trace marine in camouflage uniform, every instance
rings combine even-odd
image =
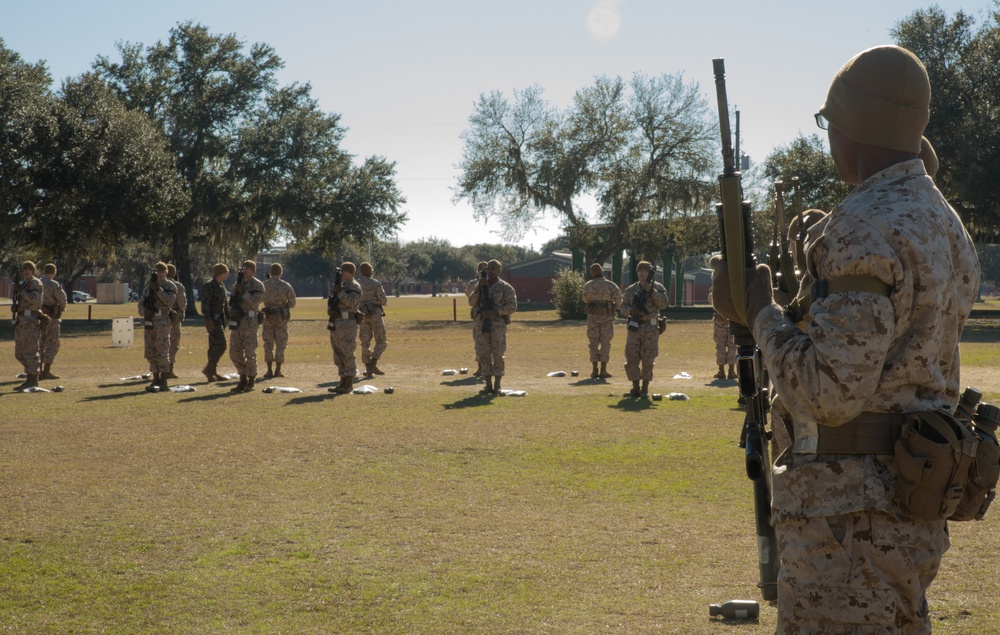
[[[361,300],[362,288],[354,278],[356,267],[352,262],[344,262],[341,267],[341,278],[339,286],[336,282],[332,288],[328,308],[330,340],[334,361],[340,380],[337,386],[329,388],[330,392],[345,394],[352,392],[355,376],[357,372],[356,355],[359,316],[358,309]]]
[[[384,375],[383,371],[378,368],[377,363],[387,347],[387,334],[384,321],[384,308],[388,302],[383,286],[378,280],[373,278],[373,266],[369,263],[365,262],[360,265],[359,271],[361,275],[357,280],[361,287],[362,293],[359,309],[364,316],[360,326],[360,339],[362,355],[362,360],[366,368],[365,375],[370,377],[374,375]],[[372,338],[375,342],[374,349],[370,348]]]
[[[470,306],[476,309],[475,320],[479,322],[478,351],[480,368],[486,384],[481,393],[486,394],[499,394],[502,377],[505,373],[505,361],[507,325],[511,316],[517,309],[517,302],[515,290],[510,284],[498,277],[503,267],[501,263],[494,259],[487,263],[487,277],[485,281],[481,280],[469,297]]]
[[[719,370],[714,376],[715,379],[727,379],[727,372],[726,365],[728,365],[728,379],[736,378],[735,366],[737,359],[738,349],[730,332],[728,319],[724,316],[717,312],[713,312],[713,337],[716,353],[716,363]],[[712,293],[709,292],[708,304],[712,305]]]
[[[265,317],[262,332],[267,370],[262,379],[270,379],[274,377],[284,377],[281,370],[285,357],[284,353],[288,342],[288,323],[290,319],[290,310],[296,306],[295,291],[289,283],[281,278],[283,271],[282,264],[274,263],[270,266],[268,278],[264,280],[263,310]]]
[[[47,263],[43,268],[43,274],[41,281],[43,286],[42,309],[42,318],[40,324],[40,334],[39,349],[42,367],[39,379],[48,380],[56,380],[60,378],[51,372],[51,367],[54,362],[60,348],[61,330],[61,317],[67,305],[67,296],[61,284],[54,279],[57,269],[54,263]]]
[[[14,324],[15,358],[22,364],[26,377],[26,381],[14,388],[17,393],[38,386],[39,364],[39,342],[40,324],[43,293],[43,286],[40,280],[34,276],[37,267],[33,262],[27,261],[22,264],[21,271],[22,280],[19,290],[14,290],[18,297],[16,313],[13,303],[11,307]]]
[[[138,303],[138,310],[143,317],[144,337],[144,355],[149,364],[152,382],[145,390],[153,392],[168,389],[167,379],[170,366],[170,343],[177,289],[167,277],[167,265],[159,261],[155,266],[155,283],[152,279],[146,286],[140,296]]]
[[[260,325],[258,314],[259,308],[263,299],[264,289],[262,282],[253,275],[256,269],[256,263],[252,260],[246,260],[242,263],[240,275],[233,286],[230,305],[230,335],[229,350],[230,358],[240,376],[238,383],[230,392],[249,392],[254,390],[257,370],[258,329]]]
[[[473,375],[479,378],[482,374],[480,362],[480,335],[481,321],[477,319],[477,306],[472,306],[470,310],[470,317],[473,323],[473,328],[472,332],[475,356],[477,363],[477,367]],[[479,277],[470,281],[466,285],[465,293],[468,299],[477,288],[482,277],[486,273],[487,263],[482,260],[477,266],[477,271]]]
[[[178,272],[174,264],[168,264],[168,269],[167,276],[174,284],[177,290],[174,307],[175,317],[172,323],[170,349],[169,357],[170,361],[170,368],[167,374],[168,378],[176,379],[178,378],[174,371],[174,367],[181,338],[181,329],[187,306],[186,288],[178,280]]]
[[[608,378],[612,376],[607,370],[610,353],[610,344],[614,334],[614,322],[616,313],[622,303],[622,294],[618,285],[604,277],[604,267],[599,263],[593,263],[590,268],[592,279],[585,284],[582,293],[587,315],[587,333],[589,344],[590,360],[593,366],[591,378]]]
[[[621,310],[627,321],[627,331],[625,351],[626,362],[625,367],[627,377],[632,383],[631,397],[647,397],[649,384],[653,378],[653,370],[658,353],[659,330],[657,321],[661,310],[667,306],[668,298],[666,291],[662,284],[648,278],[652,272],[652,264],[643,260],[636,267],[638,281],[626,288],[623,293],[623,303]]]
[[[813,298],[799,322],[770,299],[770,273],[764,265],[748,280],[746,313],[781,404],[793,423],[793,447],[776,459],[773,475],[773,520],[779,544],[778,633],[929,633],[931,629],[926,593],[950,544],[945,520],[915,521],[897,502],[892,437],[905,413],[954,408],[959,398],[959,338],[978,291],[980,272],[973,242],[917,157],[929,111],[930,86],[923,65],[909,52],[892,45],[866,50],[847,63],[834,79],[821,113],[829,122],[830,149],[842,179],[858,186],[831,213],[808,229],[806,243],[807,272],[801,289],[810,289],[814,283],[842,288]],[[830,450],[834,437],[849,438],[855,452],[841,455]],[[885,291],[861,290],[860,279],[877,281]]]
[[[217,367],[219,362],[227,347],[225,331],[229,319],[228,294],[224,284],[228,277],[228,267],[224,264],[218,263],[213,266],[213,279],[203,285],[200,296],[201,310],[208,335],[207,364],[202,372],[209,382],[216,381],[221,381]]]

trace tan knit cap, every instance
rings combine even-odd
[[[916,154],[920,152],[922,135],[929,119],[930,85],[925,67],[912,52],[897,46],[886,45],[867,49],[849,60],[836,74],[830,86],[826,100],[819,112],[833,125],[853,140],[868,145]]]
[[[281,276],[283,273],[283,266],[279,263],[274,263],[270,265],[269,272],[271,276]]]
[[[51,275],[55,275],[57,272],[56,264],[52,263],[46,263],[43,268],[43,274]]]
[[[353,275],[356,273],[356,267],[354,263],[347,261],[342,263],[340,268],[342,272],[347,272]]]
[[[251,259],[248,259],[242,262],[241,267],[246,267],[250,268],[252,272],[256,272],[256,268],[257,266],[255,261]]]
[[[921,141],[921,148],[919,154],[919,158],[924,162],[926,174],[933,178],[939,170],[939,161],[933,146],[927,138],[923,137]]]
[[[224,274],[228,274],[229,271],[228,266],[222,263],[216,263],[213,267],[213,277],[217,277]]]
[[[362,262],[359,268],[360,273],[365,276],[371,276],[373,273],[373,268],[371,264],[367,262]]]

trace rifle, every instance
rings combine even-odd
[[[151,274],[150,280],[148,286],[148,292],[143,301],[143,326],[145,330],[153,329],[153,324],[152,320],[156,310],[156,291],[159,287],[158,278],[155,269]]]
[[[789,295],[789,300],[798,294],[799,283],[794,264],[789,249],[785,216],[784,201],[784,182],[779,179],[775,184],[776,199],[775,204],[775,224],[774,241],[771,246],[771,255],[768,260],[772,270],[774,287]],[[799,177],[793,177],[793,182],[797,185]]]
[[[337,318],[337,314],[340,313],[339,304],[339,293],[341,289],[342,281],[342,270],[338,269],[336,273],[333,288],[328,300],[328,310],[329,318],[327,330],[332,331],[336,331],[336,326],[335,322]]]
[[[23,281],[21,277],[21,270],[17,269],[14,274],[14,281],[12,293],[12,303],[11,307],[12,317],[12,324],[16,325],[18,321],[18,315],[20,300],[20,294],[23,287]]]
[[[795,239],[796,249],[796,267],[800,275],[804,274],[807,265],[806,261],[804,241],[805,239],[805,233],[803,209],[800,188],[800,182],[798,176],[791,179],[794,192],[794,204],[796,212],[797,222],[797,231]]]
[[[494,310],[493,300],[488,291],[488,277],[487,270],[485,269],[480,273],[478,306],[480,315],[485,311]],[[492,329],[492,318],[483,317],[481,325],[481,332],[486,333],[490,333]]]
[[[233,286],[230,296],[230,300],[229,304],[230,310],[230,323],[229,325],[231,330],[239,327],[239,322],[243,315],[242,307],[243,284],[244,281],[243,276],[242,266],[237,266],[236,270],[239,272],[237,279]]]
[[[777,600],[778,549],[775,533],[770,519],[771,475],[767,444],[770,434],[766,429],[766,416],[769,406],[766,388],[762,387],[760,380],[763,374],[762,359],[749,327],[732,321],[729,326],[738,347],[738,374],[740,395],[745,399],[746,412],[739,445],[746,453],[746,471],[753,484],[759,569],[759,587],[765,601]],[[746,271],[755,267],[749,202],[743,200],[741,176],[735,169],[729,121],[728,102],[726,93],[724,59],[713,59],[719,111],[724,171],[719,178],[722,202],[715,207],[719,216],[722,256],[727,265],[735,310],[745,320],[745,291]]]
[[[635,296],[627,323],[627,329],[631,331],[638,331],[639,324],[635,318],[643,316],[646,311],[646,307],[650,293],[643,289],[640,283],[639,289]],[[650,282],[650,291],[655,283],[656,266],[654,263],[646,279]]]

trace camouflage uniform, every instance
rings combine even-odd
[[[625,350],[626,361],[625,366],[627,378],[631,381],[641,380],[645,382],[651,382],[653,378],[653,369],[658,353],[658,340],[659,336],[657,320],[660,310],[667,306],[668,298],[666,291],[662,284],[654,281],[652,291],[648,293],[644,309],[639,307],[641,287],[638,281],[625,289],[623,293],[623,303],[621,310],[628,321],[634,317],[639,324],[637,330],[628,329]]]
[[[359,309],[364,316],[363,320],[360,326],[360,338],[363,363],[367,366],[374,360],[379,360],[387,347],[387,335],[384,320],[385,311],[383,307],[388,303],[382,284],[377,280],[362,274],[357,280],[361,287],[362,291]],[[370,350],[370,344],[374,337],[375,348]]]
[[[179,281],[173,280],[172,281],[176,288],[175,304],[173,308],[176,313],[176,317],[171,326],[171,337],[169,355],[171,373],[175,363],[181,337],[181,329],[187,306],[186,288]]]
[[[170,314],[175,304],[176,288],[172,281],[166,279],[158,282],[158,288],[154,291],[149,283],[145,287],[138,301],[138,311],[143,315],[144,337],[144,355],[149,363],[149,369],[151,373],[167,373],[170,369],[170,354],[172,322]],[[147,300],[152,304],[147,308]]]
[[[264,295],[264,287],[261,281],[254,276],[248,281],[243,282],[243,289],[238,307],[230,307],[230,335],[229,350],[230,358],[239,374],[248,378],[255,378],[257,374],[257,359],[256,350],[258,346],[258,332],[259,324],[257,314]],[[237,274],[242,277],[242,273]]]
[[[477,310],[475,320],[478,324],[477,355],[483,376],[502,377],[505,373],[505,358],[507,325],[509,318],[517,309],[517,302],[515,290],[508,282],[498,278],[494,283],[487,286],[486,294],[499,317],[493,318],[483,318],[481,314],[483,306],[480,302],[481,290],[479,283],[469,296],[469,305]],[[485,319],[489,319],[489,330],[485,329]]]
[[[50,319],[41,326],[39,347],[42,365],[52,365],[60,348],[61,324],[61,317],[67,305],[67,296],[61,284],[57,281],[47,276],[42,276],[41,281],[43,286],[42,311]]]
[[[813,300],[799,330],[775,303],[758,312],[753,327],[782,410],[792,419],[794,446],[776,460],[773,476],[773,516],[781,558],[778,589],[779,633],[834,632],[848,632],[883,632],[930,633],[925,594],[949,545],[946,522],[912,522],[894,500],[895,478],[892,455],[833,455],[816,453],[822,426],[841,426],[863,412],[904,413],[954,407],[959,397],[959,339],[979,286],[979,266],[974,246],[956,214],[943,198],[919,159],[894,164],[863,181],[830,215],[809,229],[806,247],[808,270],[801,289],[809,289],[815,281],[848,275],[874,277],[891,287],[890,297],[852,290]]]
[[[276,276],[272,276],[263,282],[264,292],[263,299],[265,319],[262,331],[264,346],[265,362],[270,365],[275,362],[281,365],[284,361],[284,354],[288,340],[288,322],[290,318],[290,310],[296,306],[296,297],[293,287],[287,282]]]
[[[15,350],[15,357],[22,365],[26,374],[30,376],[37,376],[39,372],[39,349],[40,315],[43,304],[43,285],[39,278],[34,277],[24,283],[20,291],[18,311],[14,318],[16,322],[14,328]]]
[[[328,310],[329,318],[335,329],[330,331],[330,341],[333,352],[334,362],[337,368],[339,377],[353,379],[357,373],[356,356],[358,325],[355,315],[361,300],[362,288],[356,279],[342,282],[340,291],[336,292],[337,306],[336,312]],[[334,295],[333,289],[330,295]]]
[[[214,327],[208,334],[208,348],[207,355],[209,369],[214,373],[218,363],[225,352],[227,347],[225,328],[229,322],[227,292],[223,283],[214,278],[202,286],[200,297],[202,314],[206,321],[212,323]]]
[[[587,317],[587,334],[589,342],[590,363],[608,363],[610,354],[610,344],[614,334],[614,323],[616,311],[622,306],[622,294],[618,285],[602,276],[588,281],[583,288],[583,300],[586,305]]]
[[[732,366],[736,364],[737,359],[738,349],[729,330],[729,320],[718,313],[714,313],[713,322],[713,338],[715,343],[716,355],[716,363],[720,368],[726,365]]]

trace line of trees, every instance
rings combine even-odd
[[[167,41],[150,45],[118,43],[119,60],[99,56],[90,71],[52,91],[50,76],[42,63],[29,64],[0,42],[0,258],[8,264],[22,257],[54,260],[71,269],[67,282],[94,265],[114,268],[125,254],[136,251],[135,242],[151,245],[153,254],[175,262],[190,295],[192,267],[201,261],[230,260],[253,254],[280,237],[329,255],[345,240],[370,241],[391,236],[407,217],[399,209],[405,202],[395,182],[395,163],[377,155],[358,161],[339,147],[346,133],[338,115],[321,111],[308,84],[278,85],[276,73],[284,64],[271,47],[261,43],[248,45],[233,35],[214,34],[201,25],[185,21],[171,30]]]

